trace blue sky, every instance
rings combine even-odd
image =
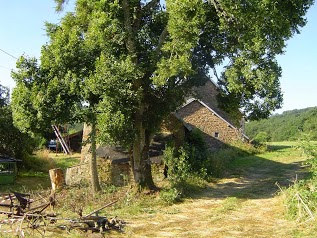
[[[12,88],[14,87],[14,82],[10,76],[11,69],[15,69],[16,59],[8,55],[1,51],[2,49],[15,57],[19,57],[23,54],[39,58],[40,54],[41,46],[47,42],[47,38],[45,34],[44,25],[44,21],[53,22],[58,22],[62,15],[55,12],[55,4],[53,0],[9,0],[0,0],[1,5],[0,12],[0,19],[1,25],[0,30],[0,84]],[[317,2],[309,11],[307,15],[308,22],[306,26],[301,29],[301,34],[295,36],[287,42],[287,47],[284,54],[277,57],[278,61],[282,68],[283,72],[281,80],[281,85],[284,96],[284,103],[282,109],[277,110],[278,113],[286,110],[299,109],[308,107],[317,106],[317,66],[316,62],[317,52]],[[72,6],[68,6],[65,10],[67,11]]]

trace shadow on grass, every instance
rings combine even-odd
[[[40,191],[45,190],[50,188],[51,184],[50,185],[50,180],[48,176],[18,176],[14,184],[2,185],[0,185],[0,193],[5,193],[14,191],[17,192],[25,193],[29,193],[32,191]]]
[[[288,145],[269,145],[271,144],[267,145],[268,150],[271,151],[276,151],[286,149],[292,148],[294,146]]]
[[[273,153],[268,155],[273,157],[278,156],[285,157],[289,156],[292,162],[291,163],[285,162],[281,162],[268,159],[255,155],[244,156],[233,159],[231,163],[225,168],[226,170],[225,176],[218,180],[214,183],[210,183],[208,187],[199,194],[194,195],[194,198],[220,198],[233,197],[249,199],[261,199],[270,198],[276,195],[280,191],[279,186],[284,188],[290,186],[296,180],[307,178],[310,174],[299,159],[294,159],[290,153],[290,151],[284,150],[292,147],[290,146],[277,146],[279,145],[269,148]]]

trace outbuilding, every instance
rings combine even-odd
[[[14,183],[17,175],[17,162],[20,161],[9,156],[4,155],[0,155],[0,184],[10,184]]]

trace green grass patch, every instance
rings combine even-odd
[[[233,211],[237,209],[241,206],[242,200],[236,197],[227,197],[223,202],[216,210],[217,213],[227,213],[225,212]]]
[[[6,185],[1,185],[0,188],[0,192],[3,193],[14,191],[24,193],[32,193],[32,192],[45,190],[50,188],[51,184],[48,175],[46,176],[41,177],[29,176],[18,176],[15,183],[14,184]]]
[[[80,163],[80,154],[67,155],[61,154],[56,155],[50,154],[50,156],[53,160],[56,168],[67,169],[65,168],[71,167]]]

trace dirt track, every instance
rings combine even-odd
[[[299,229],[296,223],[285,219],[282,196],[277,193],[279,189],[276,183],[283,187],[287,187],[298,176],[303,176],[304,170],[301,165],[302,157],[289,154],[281,148],[271,153],[269,157],[274,157],[274,159],[268,159],[260,157],[249,157],[248,166],[244,166],[236,171],[230,178],[221,179],[215,183],[211,183],[202,193],[189,199],[182,203],[171,206],[157,211],[155,210],[129,220],[124,237],[211,237],[215,238],[220,237],[281,237],[285,238],[290,237],[305,237],[303,236],[295,236]]]

